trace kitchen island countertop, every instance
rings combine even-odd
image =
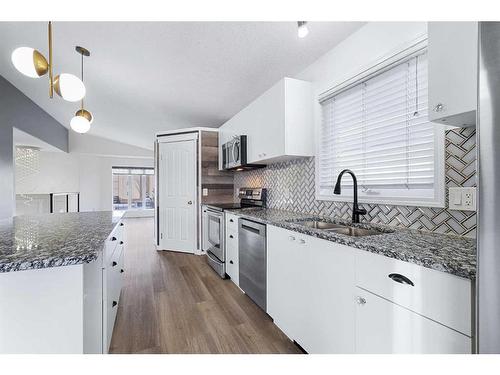
[[[106,240],[121,218],[110,211],[92,212],[63,213],[23,216],[17,216],[9,219],[0,220],[0,272],[9,272],[88,263],[98,258],[99,253],[102,249]]]

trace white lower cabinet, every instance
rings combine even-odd
[[[357,302],[356,306],[356,353],[367,354],[405,353],[410,354],[464,354],[471,353],[471,339],[467,336],[378,296],[356,287]]]
[[[309,353],[472,353],[472,284],[470,280],[321,239],[268,225],[267,232],[267,311],[277,325],[290,339],[295,341]]]
[[[229,213],[225,213],[225,235],[226,257],[225,264],[226,262],[226,273],[237,286],[239,286],[239,249],[238,226],[238,216]]]
[[[355,254],[349,247],[268,225],[267,239],[268,243],[268,313],[274,320],[275,324],[309,353],[353,353],[355,349],[354,344],[355,311],[354,298],[354,266]]]

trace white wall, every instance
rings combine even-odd
[[[154,167],[153,151],[102,139],[98,137],[85,135],[79,135],[71,133],[70,138],[70,153],[40,151],[39,166],[39,172],[25,183],[16,185],[16,194],[47,194],[53,192],[80,192],[80,211],[89,211],[112,210],[112,167]]]
[[[398,51],[410,42],[419,38],[427,33],[427,22],[370,22],[351,35],[294,77],[312,82],[316,94],[323,92],[369,68],[382,58]]]
[[[79,155],[79,161],[80,183],[80,211],[89,211],[112,210],[112,167],[126,166],[131,167],[154,167],[154,162],[152,157],[148,159],[141,158],[103,157],[92,155]]]
[[[39,172],[30,178],[19,180],[18,168],[16,165],[16,184],[15,188],[16,194],[41,194],[53,192],[75,192],[79,191],[79,182],[78,155],[64,152],[48,152],[40,151],[39,156]]]

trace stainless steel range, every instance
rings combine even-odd
[[[207,260],[208,264],[224,279],[226,275],[225,261],[226,259],[225,238],[225,221],[224,214],[225,210],[265,207],[266,199],[266,189],[260,188],[240,188],[238,192],[239,203],[206,204],[204,208],[204,212],[207,216],[206,224],[203,229],[204,233],[204,238],[208,239]]]

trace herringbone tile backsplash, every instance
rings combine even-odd
[[[339,217],[350,220],[352,204],[343,202],[321,201],[315,200],[315,178],[314,173],[315,167],[314,158],[305,158],[297,160],[273,164],[263,169],[236,173],[234,178],[235,194],[239,187],[266,187],[268,191],[268,207],[332,217]],[[455,234],[471,237],[476,237],[476,212],[449,210],[445,208],[439,208],[408,206],[396,206],[377,204],[361,204],[367,211],[367,215],[362,216],[362,221],[392,225],[437,232]],[[465,128],[446,131],[446,143],[445,147],[446,159],[446,187],[465,186],[469,187],[476,186],[476,144],[475,129]]]

